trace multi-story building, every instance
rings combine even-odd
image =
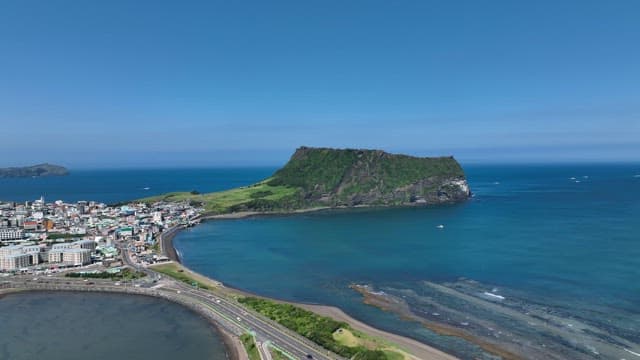
[[[85,265],[91,263],[91,250],[87,249],[77,248],[63,250],[62,255],[63,257],[62,262],[66,265],[74,266],[78,266]]]
[[[93,240],[80,240],[73,243],[72,244],[73,248],[90,249],[88,250],[94,251],[96,248],[97,243]]]
[[[24,235],[23,230],[18,228],[0,228],[0,241],[4,241],[17,240],[23,239]]]
[[[28,267],[30,265],[31,255],[27,254],[23,254],[17,253],[19,254],[14,254],[0,257],[0,270],[5,271],[13,271]]]
[[[13,245],[0,248],[0,270],[5,271],[12,271],[27,267],[31,265],[35,265],[40,263],[40,247],[36,245],[29,246],[17,245]]]
[[[63,250],[50,250],[47,255],[47,260],[48,262],[53,264],[60,263],[63,261]]]

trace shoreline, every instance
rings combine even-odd
[[[327,305],[301,303],[267,297],[225,285],[221,282],[199,273],[185,266],[180,260],[177,251],[173,245],[173,239],[184,227],[172,228],[167,236],[162,236],[162,247],[169,258],[186,272],[200,280],[213,286],[225,288],[232,295],[247,296],[261,298],[279,303],[287,303],[313,312],[322,316],[326,316],[349,324],[355,329],[397,345],[400,349],[408,352],[414,360],[453,360],[458,359],[456,356],[446,353],[430,345],[421,342],[412,338],[376,328],[351,316],[338,307]],[[202,216],[200,220],[207,221],[241,219],[259,216],[290,215],[327,210],[331,208],[314,208],[294,212],[280,213],[248,212],[242,212],[229,214]]]

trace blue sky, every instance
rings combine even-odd
[[[1,2],[0,14],[0,167],[48,161],[75,167],[239,165],[273,165],[283,163],[297,146],[369,147],[421,155],[453,155],[465,162],[640,161],[640,3],[636,1],[255,1],[162,2],[158,1],[26,1]]]

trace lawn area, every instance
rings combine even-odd
[[[171,201],[178,202],[183,201],[201,203],[208,213],[216,214],[252,210],[258,210],[265,211],[282,209],[294,204],[298,201],[298,190],[292,187],[286,186],[272,186],[267,184],[267,180],[252,185],[224,191],[202,194],[191,192],[175,192],[143,199],[141,201],[149,203],[160,201]]]
[[[276,349],[272,348],[269,349],[272,356],[273,360],[291,360],[290,358],[285,355],[280,351]]]
[[[253,337],[252,335],[248,334],[244,334],[242,335],[241,335],[240,339],[244,346],[249,358],[249,360],[261,360],[261,358]]]
[[[202,289],[209,290],[210,288],[209,286],[197,280],[184,271],[180,266],[174,263],[169,263],[167,264],[155,265],[151,267],[151,269],[158,272],[171,277],[188,284]]]
[[[370,337],[356,330],[345,328],[340,328],[333,333],[333,338],[339,343],[345,346],[352,347],[362,347],[371,350],[383,351],[387,359],[392,360],[399,360],[408,359],[408,357],[404,355],[402,351],[396,348],[392,345],[382,340]]]

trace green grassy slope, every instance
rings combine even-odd
[[[261,211],[272,211],[297,208],[301,202],[298,189],[287,186],[271,186],[264,181],[250,186],[237,188],[225,191],[203,194],[194,194],[190,192],[175,192],[142,199],[145,202],[170,201],[187,201],[203,205],[207,212],[215,214],[219,214],[250,210]]]
[[[435,191],[441,181],[459,178],[464,180],[464,171],[453,157],[423,158],[390,154],[377,150],[333,149],[300,147],[294,154],[286,165],[269,178],[252,185],[215,193],[201,194],[190,192],[178,192],[142,199],[146,202],[165,201],[187,201],[200,204],[210,213],[217,214],[244,211],[284,211],[325,206],[352,206],[359,194],[366,194],[366,198],[357,200],[364,204],[375,205],[394,205],[405,203],[410,195],[408,191],[389,200],[389,194],[428,179],[429,183],[412,192],[421,194]]]
[[[388,193],[396,189],[430,178],[464,178],[464,172],[456,160],[452,157],[445,157],[423,158],[401,155],[390,154],[379,150],[368,150],[350,149],[338,150],[326,148],[304,148],[299,148],[288,163],[274,174],[267,184],[274,186],[286,185],[302,189],[305,194],[305,198],[318,198],[328,194],[336,196],[336,201],[343,200],[352,195],[376,191],[380,194]]]

